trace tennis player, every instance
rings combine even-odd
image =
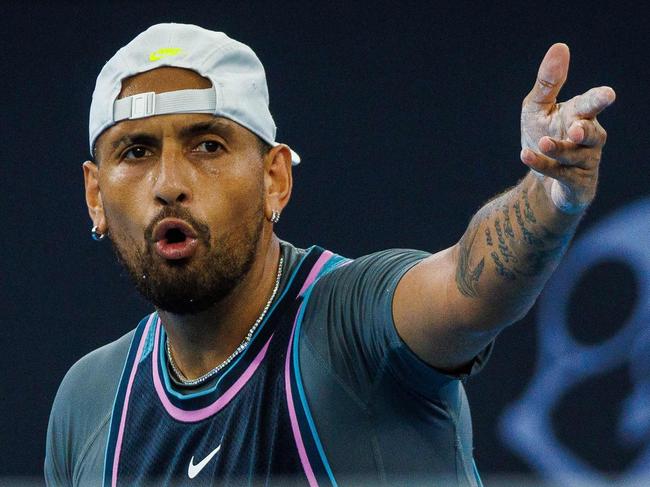
[[[611,87],[596,87],[562,104],[555,101],[569,70],[569,50],[565,44],[553,44],[542,61],[535,84],[522,104],[520,160],[531,170],[520,182],[482,207],[456,245],[435,253],[400,249],[386,250],[352,260],[316,246],[304,250],[280,239],[273,231],[291,197],[292,167],[300,162],[299,155],[277,140],[263,67],[251,48],[222,34],[191,25],[161,24],[147,29],[115,54],[99,73],[91,104],[89,130],[91,159],[82,164],[93,239],[109,241],[139,291],[154,307],[129,334],[85,356],[70,369],[59,388],[48,425],[45,478],[50,486],[213,485],[432,485],[481,486],[473,457],[471,419],[462,381],[483,367],[497,333],[526,315],[563,255],[584,211],[594,198],[605,133],[595,117],[616,98]]]

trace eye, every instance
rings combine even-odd
[[[123,158],[126,159],[139,159],[151,155],[151,152],[144,147],[140,146],[136,146],[129,149],[124,153]]]
[[[223,147],[219,142],[212,140],[208,140],[203,142],[202,142],[195,147],[192,151],[199,152],[204,152],[213,153],[217,151]]]

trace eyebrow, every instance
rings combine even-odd
[[[139,144],[144,145],[154,146],[158,145],[158,139],[152,135],[148,133],[141,132],[139,133],[127,134],[112,142],[111,144],[114,150],[123,145],[127,146]]]
[[[209,133],[215,133],[229,139],[234,137],[234,129],[229,123],[218,119],[210,121],[196,123],[182,128],[179,132],[180,137],[186,139],[199,135]],[[158,138],[149,133],[143,132],[139,132],[124,135],[111,143],[114,150],[123,145],[136,145],[140,144],[144,145],[155,146],[159,145]]]
[[[222,136],[227,139],[234,138],[234,131],[232,126],[227,122],[217,119],[215,119],[210,121],[197,123],[183,128],[179,131],[179,135],[183,138],[190,138],[194,136],[209,133],[215,133]]]

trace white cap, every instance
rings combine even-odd
[[[278,145],[275,139],[277,129],[269,110],[269,98],[264,69],[259,59],[249,46],[228,37],[225,33],[211,31],[194,25],[168,23],[151,26],[118,51],[103,67],[97,79],[90,110],[89,131],[91,157],[96,140],[103,131],[122,120],[174,113],[208,113],[230,119],[247,128],[273,147]],[[133,75],[164,66],[191,69],[212,82],[212,88],[173,91],[159,94],[150,92],[117,99],[122,87],[122,80]],[[300,156],[291,150],[293,165],[300,163]]]

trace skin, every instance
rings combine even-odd
[[[557,103],[557,96],[567,77],[569,62],[569,48],[564,44],[554,44],[548,51],[540,66],[534,87],[523,102],[521,120],[522,144],[521,161],[539,174],[529,173],[518,185],[489,202],[475,215],[462,238],[456,245],[431,256],[410,270],[397,287],[393,310],[398,333],[423,360],[444,370],[459,371],[504,328],[524,316],[533,304],[564,253],[582,215],[595,196],[601,155],[607,135],[596,119],[597,115],[614,101],[616,93],[609,87],[594,88],[564,103]],[[561,204],[561,211],[552,199]]]
[[[218,125],[208,132],[188,137],[182,136],[182,130],[202,123],[215,121],[215,117],[205,114],[174,114],[120,122],[106,130],[99,138],[96,145],[97,164],[87,160],[83,165],[87,203],[90,215],[99,232],[108,234],[123,260],[137,266],[137,255],[143,254],[152,243],[145,239],[146,230],[163,210],[179,208],[210,228],[210,246],[226,245],[235,260],[243,258],[242,248],[253,247],[252,262],[249,269],[227,296],[207,309],[195,314],[180,314],[159,310],[178,366],[188,379],[199,376],[227,358],[239,344],[267,301],[274,285],[279,258],[279,243],[269,219],[273,210],[282,211],[288,202],[292,187],[290,150],[284,144],[273,148],[261,157],[256,136],[242,126],[224,118],[217,118]],[[210,87],[210,81],[191,71],[175,68],[160,68],[125,79],[120,97],[151,91],[159,93],[173,90]],[[171,266],[154,253],[155,264],[160,274],[200,272],[207,259],[207,245],[200,240],[196,254],[185,264]],[[150,142],[116,144],[126,135],[132,136],[139,133],[149,134]],[[251,242],[254,228],[261,226],[258,242]]]
[[[463,371],[467,363],[505,327],[521,318],[530,308],[565,251],[584,210],[595,197],[601,153],[607,135],[595,117],[616,98],[610,87],[595,88],[560,105],[555,101],[568,73],[569,51],[564,43],[551,46],[540,66],[537,81],[522,105],[522,162],[539,174],[529,173],[518,185],[489,202],[476,214],[458,244],[437,253],[410,269],[398,284],[392,305],[396,330],[414,352],[429,364],[446,371]],[[264,306],[274,283],[279,256],[279,244],[269,220],[272,210],[282,210],[288,202],[292,185],[290,153],[286,146],[278,146],[261,159],[252,134],[231,121],[231,135],[220,138],[225,148],[216,158],[195,152],[204,138],[186,140],[179,136],[182,128],[213,116],[178,114],[120,122],[103,133],[97,144],[99,167],[89,160],[83,165],[89,214],[101,233],[109,232],[115,246],[122,247],[127,260],[146,248],[145,229],[164,206],[181,205],[207,225],[213,235],[226,234],[241,245],[231,248],[234,255],[249,243],[250,229],[260,222],[253,203],[262,197],[263,222],[252,265],[232,292],[209,309],[194,315],[160,312],[177,364],[188,379],[200,376],[224,360],[236,348]],[[161,68],[124,80],[121,97],[148,91],[160,92],[189,88],[205,88],[208,81],[191,72],[175,68]],[[146,130],[158,140],[145,164],[132,164],[120,159],[113,145],[121,136]],[[201,248],[195,257],[200,267]],[[552,200],[562,203],[560,210]]]

